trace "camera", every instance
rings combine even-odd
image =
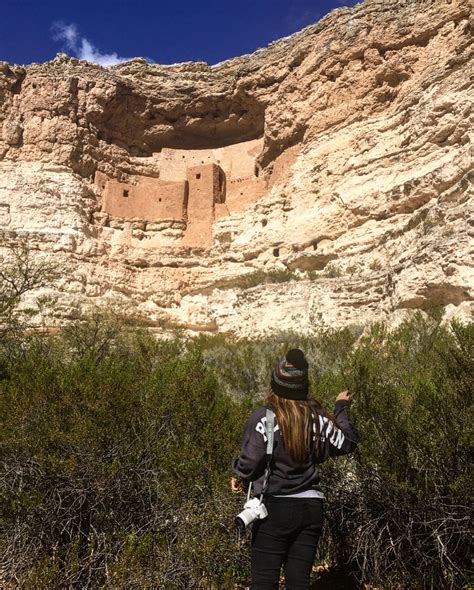
[[[256,520],[263,519],[268,516],[267,510],[261,499],[257,498],[252,498],[245,503],[243,511],[237,515],[235,519],[235,523],[240,532],[244,532],[246,527]]]

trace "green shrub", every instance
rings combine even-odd
[[[380,259],[373,259],[369,265],[370,270],[374,271],[378,271],[382,270],[383,266],[383,265]]]
[[[108,318],[103,326],[96,318],[40,345],[32,339],[27,353],[9,367],[9,378],[1,382],[0,410],[2,434],[1,545],[7,569],[30,587],[156,587],[157,583],[176,588],[195,587],[205,577],[219,581],[240,571],[233,544],[222,541],[232,539],[232,511],[237,510],[236,501],[228,492],[230,460],[238,445],[247,408],[244,402],[232,401],[219,392],[214,374],[206,367],[198,347],[180,352],[177,343],[157,343],[145,332],[111,324]],[[92,324],[96,326],[97,339],[83,347]]]
[[[469,567],[470,519],[472,468],[469,458],[472,451],[473,432],[472,395],[474,388],[474,327],[453,323],[449,328],[418,317],[390,333],[382,327],[375,328],[362,340],[351,361],[352,386],[357,393],[358,402],[354,410],[362,436],[355,472],[358,483],[358,505],[354,503],[358,559],[366,578],[382,584],[386,579],[406,585],[432,587],[456,587],[467,582],[464,576]]]
[[[257,341],[203,336],[193,340],[156,341],[148,332],[105,314],[96,313],[79,319],[57,337],[24,336],[16,331],[0,343],[0,430],[0,552],[4,577],[26,588],[231,588],[248,580],[249,546],[236,541],[232,518],[241,508],[242,498],[228,492],[231,458],[237,451],[245,419],[267,387],[273,362],[289,347],[302,346],[311,362],[311,390],[329,409],[341,388],[350,387],[357,398],[352,411],[361,434],[360,446],[354,455],[323,465],[323,482],[327,497],[327,524],[317,558],[358,581],[386,588],[459,588],[469,583],[471,511],[472,396],[473,386],[474,332],[472,325],[441,326],[437,320],[416,318],[391,331],[380,325],[365,329],[323,330],[309,339],[288,332]]]
[[[322,272],[322,276],[328,278],[337,278],[342,276],[343,275],[343,271],[341,267],[335,264],[330,262],[330,263],[326,265]]]

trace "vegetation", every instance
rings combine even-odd
[[[381,263],[380,259],[373,259],[370,264],[369,267],[370,269],[374,271],[378,271],[382,270],[383,266],[382,261]]]
[[[364,582],[384,588],[468,588],[470,580],[472,482],[472,408],[474,341],[474,326],[454,323],[443,327],[437,320],[418,316],[391,332],[379,324],[363,332],[325,329],[312,339],[284,333],[261,341],[232,341],[221,336],[157,341],[145,330],[104,312],[85,318],[79,318],[59,334],[47,336],[9,328],[8,317],[3,315],[4,336],[0,342],[0,571],[5,581],[24,588],[232,588],[249,580],[249,541],[236,539],[232,517],[241,509],[242,499],[229,492],[230,463],[238,448],[244,421],[268,383],[271,365],[290,346],[302,346],[312,363],[312,392],[330,408],[339,389],[350,386],[356,399],[352,412],[362,437],[355,455],[322,465],[327,504],[327,524],[317,559],[345,575],[356,588]]]
[[[51,283],[57,272],[56,266],[48,260],[39,260],[33,259],[30,249],[25,241],[13,241],[0,236],[0,246],[5,253],[0,258],[0,337],[2,333],[2,327],[8,327],[10,332],[14,322],[21,320],[15,313],[23,296],[30,291],[46,286]],[[25,310],[23,310],[23,321],[25,318]]]
[[[234,289],[248,289],[259,286],[263,284],[271,284],[282,283],[300,279],[299,275],[290,270],[285,268],[266,271],[264,270],[258,270],[233,278],[228,278],[217,281],[206,287],[200,288],[196,291],[192,290],[188,293],[209,293],[217,289],[223,290]]]
[[[321,270],[313,270],[307,271],[307,275],[310,280],[315,281],[321,279],[328,279],[338,278],[343,276],[344,272],[343,268],[338,264],[330,262]],[[345,271],[352,275],[354,273],[347,268],[346,267]]]

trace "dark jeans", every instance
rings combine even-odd
[[[268,497],[265,502],[269,514],[265,519],[256,521],[253,526],[252,537],[252,579],[251,590],[278,590],[281,566],[284,565],[286,588],[290,590],[307,590],[310,586],[310,576],[314,560],[315,553],[322,530],[323,520],[323,500],[317,499],[288,498]]]

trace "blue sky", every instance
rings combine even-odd
[[[0,60],[24,64],[49,60],[59,51],[108,65],[125,58],[143,56],[158,63],[173,63],[183,61],[205,61],[211,64],[253,51],[319,20],[332,9],[356,4],[356,0],[224,0],[181,1],[139,0],[84,0],[77,2],[61,0],[0,0]]]

